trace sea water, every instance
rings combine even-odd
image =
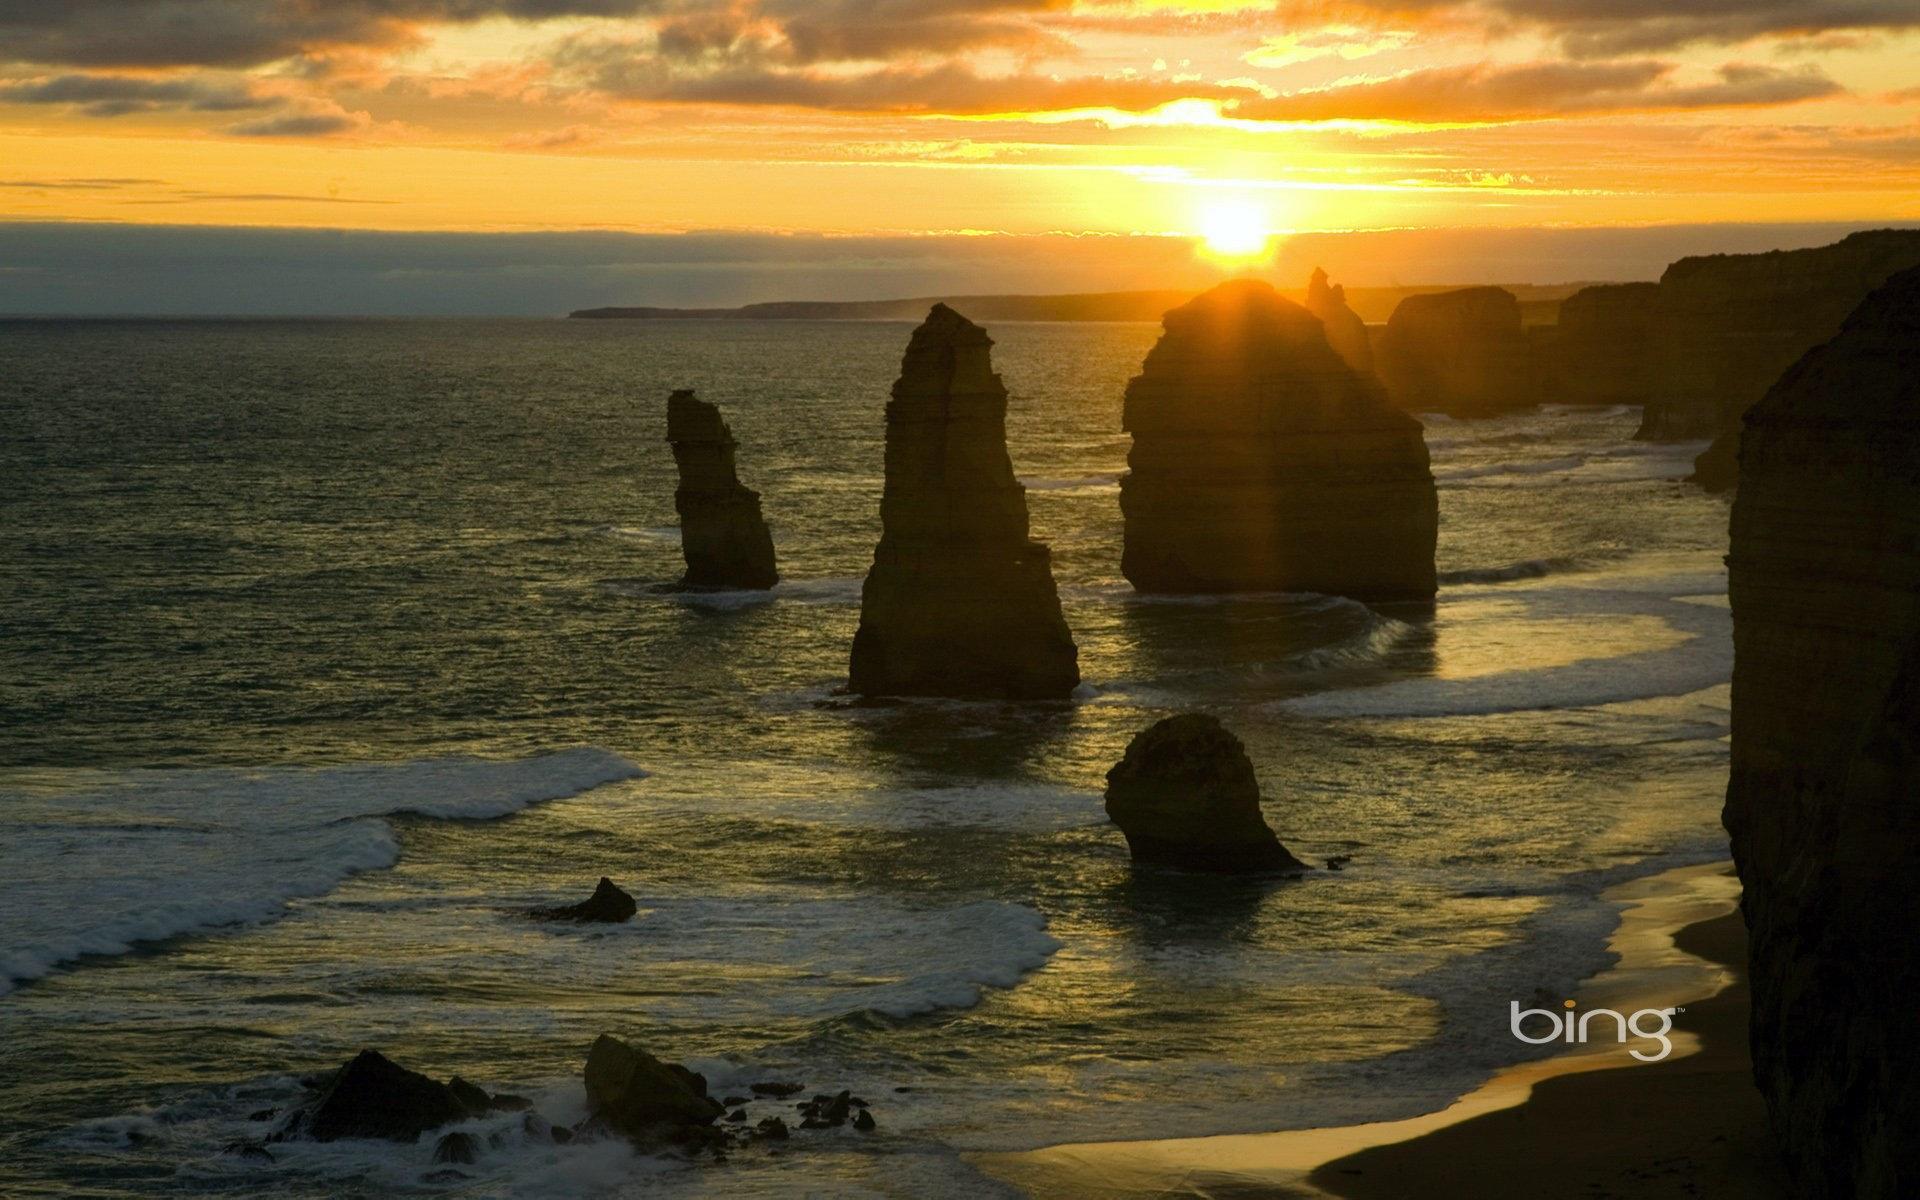
[[[1720,856],[1731,647],[1723,565],[1726,504],[1679,482],[1696,447],[1634,444],[1635,411],[1551,405],[1480,423],[1425,418],[1440,494],[1440,597],[1431,615],[1309,594],[1169,600],[1134,595],[1119,575],[1122,390],[1158,331],[1146,324],[993,326],[1013,457],[1080,648],[1085,685],[1071,704],[849,706],[837,697],[878,524],[884,402],[910,329],[899,323],[376,321],[20,321],[0,330],[0,1193],[550,1196],[991,1195],[965,1154],[1067,1141],[1248,1131],[1391,1118],[1435,1109],[1529,1049],[1507,1036],[1507,1002],[1568,991],[1602,965],[1615,912],[1598,893],[1621,878]],[[502,1143],[437,1181],[424,1143],[275,1144],[271,1164],[221,1153],[299,1095],[298,1078],[374,1046],[412,1068],[530,1095],[555,1122],[581,1117],[580,1064],[601,1031],[701,1069],[721,1095],[771,1077],[868,1098],[880,1129],[828,1131],[696,1166],[639,1157],[617,1142],[556,1147],[524,1135],[517,1116],[468,1123]],[[1248,743],[1275,831],[1307,862],[1350,855],[1346,869],[1281,884],[1135,874],[1099,800],[1104,774],[1133,734],[1164,714],[1213,712]],[[743,481],[761,492],[785,579],[769,594],[660,595],[680,569],[663,401],[678,386],[719,404],[734,426]],[[635,895],[640,915],[616,928],[531,923],[526,908],[582,899],[604,873]]]

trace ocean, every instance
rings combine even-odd
[[[1638,411],[1554,406],[1474,423],[1424,416],[1440,494],[1440,598],[1430,614],[1313,595],[1167,599],[1136,596],[1120,576],[1121,392],[1159,331],[1150,324],[1004,324],[989,329],[1010,394],[1009,446],[1079,645],[1084,685],[1073,703],[850,705],[838,697],[878,523],[884,403],[910,329],[901,323],[47,320],[0,323],[0,1108],[0,1192],[8,1195],[981,1196],[1000,1190],[966,1155],[1069,1141],[1240,1132],[1395,1118],[1439,1108],[1505,1064],[1539,1053],[1508,1035],[1507,1001],[1564,994],[1603,965],[1616,911],[1598,893],[1625,878],[1721,857],[1731,643],[1724,570],[1726,503],[1679,482],[1698,447],[1632,443]],[[298,1079],[374,1046],[411,1068],[531,1096],[553,1121],[579,1119],[585,1048],[604,1031],[704,1071],[719,1095],[771,1077],[868,1098],[877,1132],[827,1131],[700,1166],[638,1157],[618,1142],[553,1146],[524,1135],[517,1114],[468,1124],[502,1138],[455,1178],[430,1163],[431,1145],[277,1143],[272,1163],[221,1152],[299,1094]],[[1279,837],[1307,862],[1351,855],[1347,868],[1281,884],[1134,874],[1099,801],[1105,771],[1152,720],[1198,708],[1246,740]],[[680,386],[720,405],[736,431],[742,480],[761,492],[785,580],[771,594],[660,595],[680,571],[664,398]],[[526,908],[581,900],[607,874],[637,898],[633,922],[588,930],[527,921]]]

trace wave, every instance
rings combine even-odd
[[[1106,472],[1087,476],[1059,478],[1039,477],[1020,477],[1019,481],[1028,491],[1064,491],[1105,490],[1117,487],[1124,472]]]
[[[1433,474],[1436,483],[1512,475],[1547,474],[1575,469],[1588,462],[1587,455],[1574,454],[1549,459],[1434,469]]]
[[[1493,583],[1542,578],[1549,575],[1575,572],[1588,569],[1590,565],[1587,561],[1574,557],[1550,557],[1539,559],[1530,559],[1489,568],[1470,568],[1439,572],[1438,581],[1442,586]]]
[[[399,841],[385,817],[411,815],[440,819],[489,820],[645,773],[622,756],[584,746],[510,761],[455,757],[399,764],[268,770],[221,769],[129,772],[88,790],[9,797],[0,824],[11,853],[0,902],[0,994],[88,955],[123,955],[145,942],[278,918],[291,900],[327,894],[354,873],[391,867],[399,859]]]

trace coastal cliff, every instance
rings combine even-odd
[[[881,539],[863,587],[861,621],[852,649],[850,690],[859,695],[1061,700],[1078,685],[1077,650],[1060,608],[1048,547],[1030,539],[1025,491],[1014,476],[1005,436],[1006,391],[990,362],[991,340],[984,330],[945,305],[936,305],[912,336],[888,405]]]
[[[1596,285],[1583,288],[1561,304],[1557,325],[1535,328],[1532,332],[1551,330],[1551,337],[1538,341],[1535,357],[1540,396],[1557,403],[1607,405],[1645,405],[1652,392],[1654,377],[1650,350],[1659,334],[1658,283],[1651,282]]]
[[[758,493],[741,485],[736,473],[735,444],[730,428],[714,405],[698,400],[692,390],[673,391],[668,402],[668,435],[680,477],[674,500],[680,519],[682,547],[687,567],[681,586],[696,588],[769,589],[778,582],[773,543],[761,512]]]
[[[1802,1198],[1888,1200],[1920,1194],[1920,1038],[1913,1021],[1920,965],[1907,951],[1920,920],[1920,632],[1920,268],[1899,274],[1860,305],[1834,339],[1801,357],[1747,415],[1739,457],[1742,482],[1733,510],[1729,568],[1736,654],[1732,696],[1732,769],[1724,816],[1745,891],[1742,908],[1750,931],[1755,1075]]]
[[[1658,322],[1663,335],[1656,358],[1656,384],[1636,437],[1644,440],[1671,441],[1724,436],[1730,440],[1707,460],[1698,481],[1714,489],[1731,486],[1740,418],[1801,355],[1833,336],[1863,298],[1897,271],[1920,264],[1920,230],[1880,230],[1855,233],[1832,246],[1758,254],[1688,257],[1670,264],[1659,283]]]
[[[1314,591],[1375,600],[1431,599],[1435,591],[1436,493],[1420,422],[1389,405],[1378,383],[1353,371],[1329,346],[1321,321],[1262,282],[1243,280],[1221,285],[1164,316],[1164,331],[1125,394],[1124,425],[1134,439],[1120,497],[1125,522],[1122,571],[1137,590],[1152,593]]]
[[[1396,406],[1411,411],[1437,411],[1464,417],[1491,415],[1537,401],[1527,390],[1529,353],[1519,302],[1511,292],[1498,287],[1476,287],[1435,294],[1410,296],[1396,307],[1382,335],[1376,358],[1381,379]]]

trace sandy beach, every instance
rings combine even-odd
[[[1026,1154],[981,1156],[978,1166],[1036,1195],[1083,1198],[1167,1196],[1400,1198],[1412,1196],[1649,1198],[1656,1197],[1776,1197],[1761,1100],[1750,1079],[1746,1037],[1745,937],[1737,910],[1738,886],[1725,862],[1676,870],[1623,885],[1607,895],[1625,908],[1609,947],[1619,956],[1615,966],[1583,984],[1576,998],[1583,1008],[1675,1007],[1673,1052],[1660,1062],[1642,1064],[1610,1040],[1510,1068],[1440,1112],[1402,1121],[1252,1135],[1057,1146]]]

